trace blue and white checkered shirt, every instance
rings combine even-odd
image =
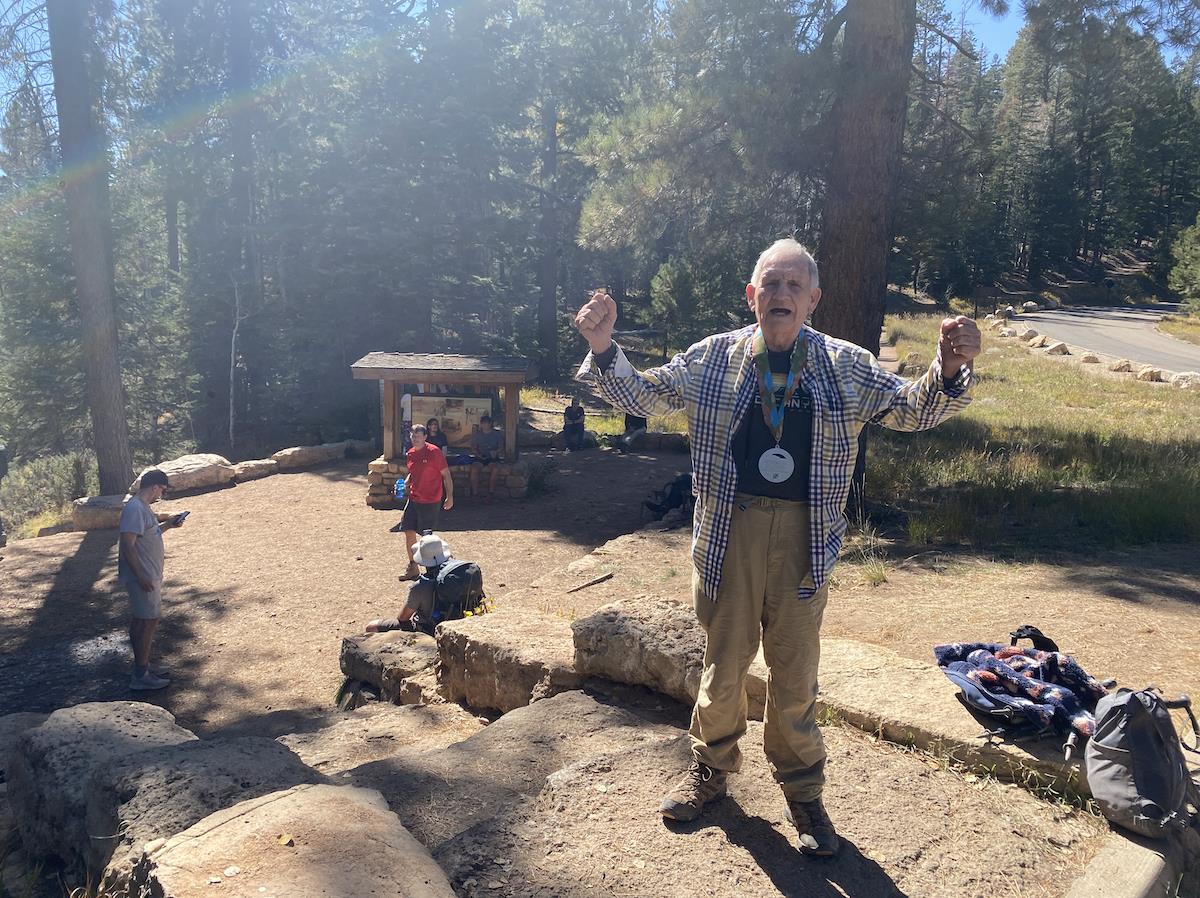
[[[729,447],[758,388],[752,352],[755,325],[709,337],[659,367],[637,372],[618,345],[614,362],[602,371],[590,352],[575,377],[595,385],[608,402],[629,413],[648,417],[685,408],[688,417],[696,504],[693,525],[693,561],[707,596],[717,597],[737,486],[737,466]],[[825,584],[836,563],[848,525],[844,513],[856,461],[858,433],[866,423],[876,423],[901,432],[929,429],[969,405],[970,367],[964,367],[951,382],[943,382],[940,354],[922,377],[912,383],[882,369],[873,355],[863,348],[805,327],[802,332],[808,351],[801,383],[813,398],[813,430],[810,475],[811,578],[800,586],[799,597],[809,598]]]

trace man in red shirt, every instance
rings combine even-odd
[[[402,580],[417,580],[421,571],[411,555],[420,533],[436,530],[441,509],[451,510],[453,506],[453,481],[446,461],[440,449],[435,445],[427,442],[427,431],[424,425],[416,424],[411,429],[412,446],[406,453],[407,473],[405,484],[408,500],[403,513],[400,528],[404,533],[408,566]]]

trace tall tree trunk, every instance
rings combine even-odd
[[[893,212],[899,173],[916,25],[916,0],[849,0],[836,98],[831,110],[830,133],[833,151],[827,177],[820,244],[821,284],[825,298],[816,312],[816,326],[830,335],[851,341],[878,355],[887,288],[887,267],[892,240]],[[848,509],[852,522],[865,520],[865,478],[866,430],[861,435]]]
[[[168,270],[175,274],[179,274],[181,270],[181,263],[178,222],[179,197],[174,185],[174,173],[167,173],[168,185],[164,193],[165,221],[167,244]]]
[[[255,229],[255,160],[253,130],[253,107],[245,101],[252,91],[254,64],[249,0],[228,0],[227,13],[229,64],[229,95],[232,109],[229,119],[233,171],[231,179],[233,232],[237,241],[236,253],[239,263],[237,278],[242,290],[235,298],[231,331],[236,335],[245,321],[261,307],[262,282]],[[237,366],[230,364],[229,449],[234,450],[239,405],[247,409],[253,400],[251,383],[242,384],[244,401],[238,402]],[[247,354],[253,346],[245,334],[235,340],[241,354]]]
[[[114,296],[114,273],[106,139],[95,107],[93,77],[88,58],[90,7],[88,0],[48,0],[46,4],[59,131],[76,291],[81,315],[88,398],[102,494],[124,494],[133,477],[125,402],[118,355],[118,329]]]
[[[916,24],[915,0],[849,0],[837,94],[831,111],[830,134],[833,151],[827,178],[820,243],[821,285],[825,298],[816,312],[817,324],[823,331],[878,353],[887,286],[887,264],[892,238],[893,213],[905,123],[906,99]]]
[[[542,105],[542,182],[540,236],[542,254],[539,269],[539,284],[538,331],[541,354],[541,378],[548,381],[558,378],[558,348],[557,295],[559,262],[556,203],[554,196],[558,151],[557,126],[558,117],[557,102],[552,98],[547,98]]]

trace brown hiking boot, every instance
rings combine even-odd
[[[821,857],[833,857],[840,849],[840,841],[819,798],[808,802],[787,799],[787,818],[796,828],[799,834],[799,850],[803,854]]]
[[[683,778],[663,800],[660,806],[660,813],[667,818],[686,823],[696,818],[706,803],[722,797],[726,794],[727,772],[713,769],[704,764],[694,760]]]

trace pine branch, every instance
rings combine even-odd
[[[933,32],[941,37],[953,46],[961,53],[974,61],[978,61],[978,56],[976,52],[970,49],[937,26],[923,19],[918,18],[917,24]]]

